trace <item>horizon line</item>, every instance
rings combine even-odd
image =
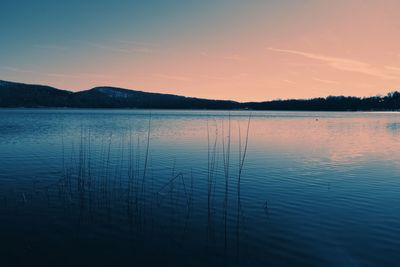
[[[57,90],[66,91],[73,93],[88,91],[98,88],[109,88],[125,90],[153,94],[173,95],[188,98],[192,98],[205,100],[222,101],[226,101],[240,103],[258,103],[278,101],[303,100],[321,99],[325,99],[329,97],[351,97],[363,99],[373,97],[382,97],[394,92],[400,92],[396,89],[387,91],[385,94],[367,95],[362,96],[348,95],[330,95],[313,97],[305,98],[285,98],[287,99],[277,98],[269,100],[241,101],[229,99],[219,99],[191,96],[170,93],[156,92],[148,91],[141,89],[135,89],[122,87],[111,85],[100,85],[89,88],[76,90],[76,91],[69,89],[63,89],[47,84],[35,83],[31,83],[15,81],[6,80],[0,79],[0,86],[1,82],[18,84],[34,86],[42,86],[49,87],[53,88]]]

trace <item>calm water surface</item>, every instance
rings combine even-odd
[[[246,155],[246,136],[249,112],[192,111],[94,110],[1,109],[0,115],[0,266],[371,266],[400,266],[400,114],[394,113],[254,112],[251,117]],[[245,158],[240,178],[239,167],[245,153]]]

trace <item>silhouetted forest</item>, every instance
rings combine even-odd
[[[243,109],[254,110],[321,111],[391,111],[400,110],[400,93],[396,91],[383,96],[366,97],[364,98],[340,96],[331,96],[324,98],[279,100],[260,102],[247,102],[243,103],[225,100],[213,100],[180,96],[169,94],[151,93],[140,91],[111,87],[97,87],[89,90],[77,92],[73,92],[42,85],[34,85],[4,81],[0,81],[0,107],[6,107],[10,108],[21,107],[29,108],[48,107],[89,108],[142,108],[165,109],[211,109],[228,110]]]
[[[255,110],[289,110],[332,111],[389,111],[400,110],[400,93],[396,91],[390,93],[385,96],[379,96],[360,98],[356,97],[336,96],[329,96],[325,98],[302,99],[278,100],[263,102],[242,103],[244,106]]]

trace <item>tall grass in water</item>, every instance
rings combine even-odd
[[[142,195],[144,203],[144,208],[146,204],[145,199],[145,184],[147,171],[149,154],[150,141],[151,123],[151,113],[149,119],[148,124],[148,128],[146,144],[145,158],[143,171],[142,182]]]
[[[121,209],[127,216],[128,222],[133,224],[132,230],[136,232],[145,232],[146,222],[148,227],[150,222],[163,225],[169,225],[169,221],[157,221],[159,215],[164,216],[168,211],[165,207],[174,208],[175,220],[170,225],[182,223],[183,234],[191,230],[189,215],[197,216],[200,212],[207,222],[207,241],[223,242],[225,249],[230,248],[230,240],[235,240],[235,225],[236,229],[237,250],[239,250],[239,243],[242,211],[241,202],[241,186],[248,146],[251,117],[251,113],[247,121],[247,129],[243,130],[245,122],[241,119],[236,132],[231,115],[216,121],[207,121],[207,168],[200,183],[204,185],[207,195],[200,195],[196,183],[194,187],[192,169],[190,167],[190,174],[173,168],[173,174],[164,181],[158,179],[154,182],[152,177],[151,150],[153,150],[152,137],[152,121],[150,117],[144,131],[128,130],[120,136],[108,134],[104,137],[94,136],[96,144],[102,144],[93,150],[92,134],[87,130],[81,130],[81,136],[77,143],[75,148],[77,155],[71,156],[71,165],[68,167],[68,154],[63,150],[63,158],[62,166],[64,177],[62,183],[68,203],[74,202],[83,203],[88,200],[89,206],[94,205],[94,213],[104,217],[105,212],[109,224],[112,219],[120,219]],[[221,228],[221,236],[212,234],[216,226]],[[192,166],[195,173],[202,166]],[[236,147],[238,151],[238,160],[236,160]],[[163,200],[171,198],[170,202]],[[197,206],[203,202],[203,206]]]
[[[216,155],[217,155],[218,130],[218,126],[216,124],[215,130],[215,134],[213,140],[211,140],[209,124],[207,120],[207,146],[208,148],[207,153],[207,164],[208,162],[207,171],[207,217],[208,215],[207,222],[208,222],[207,226],[208,237],[211,237],[212,233],[212,202],[213,200],[212,195],[214,188],[215,179],[217,167]]]
[[[229,178],[230,158],[231,136],[231,118],[229,113],[228,122],[228,127],[227,144],[225,144],[224,125],[224,120],[222,123],[222,145],[223,155],[222,153],[223,159],[225,184],[224,197],[224,209],[223,213],[224,217],[224,246],[226,249],[227,245],[227,227],[228,205],[229,183]]]
[[[251,114],[250,114],[248,119],[245,139],[244,144],[244,148],[242,148],[242,143],[241,130],[240,123],[238,123],[238,132],[239,136],[238,140],[239,162],[238,176],[237,183],[237,207],[236,228],[236,263],[238,267],[240,264],[239,252],[240,244],[240,226],[241,204],[241,177],[245,160],[248,146],[249,132],[250,128]]]
[[[141,156],[140,147],[140,139],[137,135],[137,141],[134,141],[133,133],[131,128],[129,135],[128,150],[128,172],[127,197],[126,201],[128,214],[130,218],[134,218],[136,226],[140,228],[142,223],[145,223],[146,209],[146,179],[148,170],[149,154],[150,145],[151,127],[151,114],[148,122],[148,126],[146,138],[144,160],[143,164],[143,168],[141,170],[140,161]]]
[[[239,139],[238,143],[239,147],[239,169],[238,176],[237,191],[239,196],[240,196],[240,192],[241,178],[243,168],[247,152],[249,135],[250,125],[251,119],[251,115],[250,113],[247,123],[246,135],[244,143],[244,148],[242,152],[242,148],[241,131],[240,123],[238,127]]]

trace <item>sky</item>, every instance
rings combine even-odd
[[[241,101],[257,101],[293,98],[307,98],[334,95],[368,96],[385,94],[400,88],[400,1],[392,0],[191,0],[102,0],[93,1],[71,0],[0,0],[1,7],[0,24],[0,79],[20,82],[45,84],[73,91],[88,89],[97,86],[113,86],[153,92],[168,93],[214,99],[229,99]]]

